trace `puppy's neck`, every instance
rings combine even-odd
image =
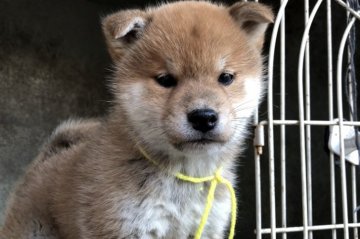
[[[222,167],[227,168],[231,165],[234,160],[235,156],[228,153],[226,154],[222,152],[215,153],[210,151],[199,152],[189,153],[178,152],[171,150],[164,152],[156,152],[147,148],[147,150],[138,145],[137,147],[141,157],[150,162],[160,169],[168,172],[173,175],[180,173],[190,176],[195,177],[204,177],[213,175],[218,168]]]

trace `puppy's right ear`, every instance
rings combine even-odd
[[[260,3],[254,2],[238,2],[229,7],[229,12],[230,14],[238,25],[245,31],[251,41],[256,44],[258,48],[262,48],[263,43],[264,39],[264,34],[267,28],[269,23],[273,23],[274,19],[274,15],[271,9],[267,6]]]
[[[102,20],[102,24],[103,30],[106,40],[108,47],[109,52],[111,56],[114,61],[119,60],[123,55],[125,50],[129,47],[140,37],[143,32],[145,27],[149,21],[144,11],[136,10],[128,10],[122,11],[109,15]]]

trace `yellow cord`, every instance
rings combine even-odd
[[[226,179],[221,176],[222,167],[218,168],[213,176],[201,177],[193,177],[185,175],[181,173],[175,173],[175,177],[183,181],[194,183],[198,183],[211,182],[207,197],[206,205],[198,228],[195,234],[194,239],[200,239],[201,237],[213,204],[215,192],[216,188],[219,183],[224,184],[228,189],[230,193],[231,199],[231,222],[229,235],[229,239],[234,239],[236,221],[237,205],[235,191],[230,181]],[[154,164],[158,166],[160,165],[157,162],[151,159],[147,153],[140,147],[138,147],[140,151],[144,156],[148,160]]]

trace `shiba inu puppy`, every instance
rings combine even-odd
[[[50,238],[89,239],[96,238],[165,238],[181,239],[193,238],[202,216],[209,187],[209,182],[195,184],[184,181],[174,176],[178,173],[195,177],[205,177],[213,174],[219,167],[223,168],[220,176],[234,183],[234,162],[240,152],[247,126],[261,99],[264,88],[262,80],[262,61],[261,50],[267,25],[273,21],[273,15],[270,9],[262,4],[251,2],[240,2],[227,6],[200,1],[182,1],[143,10],[120,11],[103,18],[103,29],[110,54],[114,62],[114,74],[111,88],[115,97],[114,104],[109,114],[102,119],[70,120],[57,128],[27,172],[9,201],[4,225],[0,234],[1,239]],[[212,207],[201,237],[219,239],[224,237],[230,220],[230,195],[224,184],[217,186]]]

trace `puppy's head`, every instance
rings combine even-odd
[[[262,79],[262,63],[261,50],[267,25],[273,21],[273,15],[270,9],[260,3],[240,2],[229,7],[203,2],[186,1],[162,5],[162,6],[145,10],[120,11],[103,19],[103,28],[109,51],[114,61],[116,71],[113,87],[117,102],[117,108],[124,116],[123,120],[127,122],[134,137],[154,150],[171,150],[175,152],[218,151],[239,143],[244,133],[244,128],[258,104],[263,90]]]

